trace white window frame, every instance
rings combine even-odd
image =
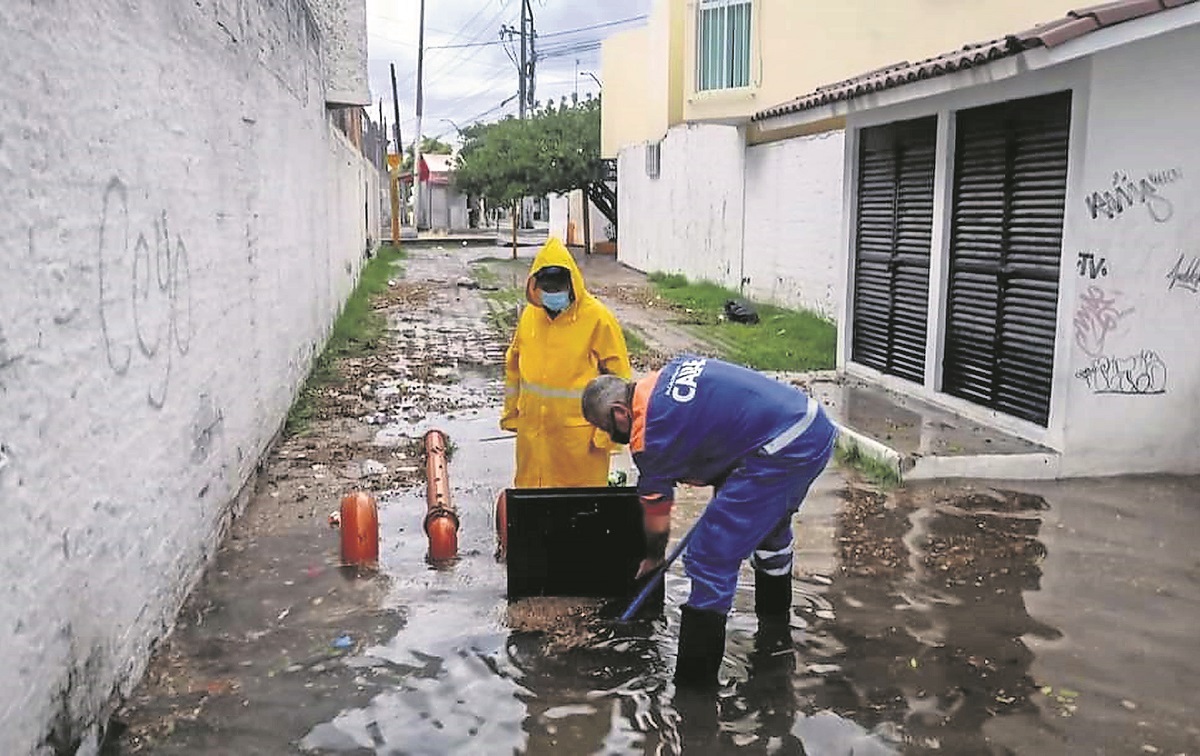
[[[756,23],[755,0],[697,0],[695,19],[695,92],[706,92],[743,89],[751,87],[752,77],[754,28]],[[719,56],[706,55],[704,32],[706,14],[711,14],[718,24],[717,38],[720,39],[721,48]],[[735,31],[731,26],[740,22],[731,11],[745,7],[745,18],[740,21],[744,27],[744,39],[733,39]],[[715,63],[716,71],[710,70]]]

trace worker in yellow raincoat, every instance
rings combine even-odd
[[[583,417],[580,404],[583,389],[591,379],[606,373],[629,379],[631,371],[624,335],[614,315],[585,288],[584,277],[563,242],[552,237],[536,255],[525,287],[529,306],[524,307],[506,355],[504,412],[500,424],[502,429],[517,432],[515,488],[605,486],[608,478],[611,454],[617,447],[607,434],[591,425]]]

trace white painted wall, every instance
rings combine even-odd
[[[320,30],[321,38],[326,101],[332,104],[368,106],[372,104],[367,77],[367,40],[362,30],[366,28],[367,12],[365,0],[307,0],[316,24]]]
[[[0,754],[42,753],[80,743],[90,753],[114,697],[128,693],[221,536],[232,506],[282,419],[359,271],[365,246],[371,170],[328,124],[318,35],[301,0],[265,4],[224,2],[144,3],[98,0],[63,11],[43,4],[0,3],[0,215],[0,496],[8,529],[0,560]]]
[[[1194,328],[1200,320],[1200,157],[1194,141],[1200,129],[1200,25],[1097,54],[1093,59],[1086,137],[1080,179],[1082,191],[1068,208],[1064,256],[1064,295],[1071,316],[1059,325],[1062,338],[1070,341],[1069,362],[1059,370],[1067,383],[1064,469],[1070,474],[1170,471],[1200,473],[1200,345]],[[1094,200],[1117,196],[1115,184],[1126,187],[1136,184],[1134,205],[1121,210],[1111,206],[1113,218],[1100,206],[1093,217]],[[1092,271],[1103,260],[1106,273]],[[1141,192],[1148,186],[1147,201],[1141,201]],[[1094,257],[1081,263],[1081,252]]]
[[[549,196],[549,236],[565,241],[567,237],[570,204],[568,195],[557,194]]]
[[[634,145],[620,150],[618,161],[619,258],[622,262],[645,272],[683,273],[691,279],[704,279],[737,288],[741,278],[741,263],[745,156],[744,135],[733,126],[692,124],[672,128],[661,144],[660,175],[655,179],[647,175],[645,164],[646,144]]]
[[[838,289],[841,263],[840,241],[842,214],[844,132],[838,130],[751,147],[746,152],[745,185],[744,265],[745,291],[750,298],[796,308],[808,309],[833,319],[840,296]]]
[[[549,234],[562,240],[566,243],[582,246],[584,242],[583,223],[583,205],[585,198],[583,190],[575,190],[563,195],[550,195],[549,200],[550,209],[549,216]],[[609,221],[595,204],[588,199],[591,230],[591,240],[593,245],[607,240],[606,232]],[[572,225],[574,230],[574,238],[568,239],[568,233]]]

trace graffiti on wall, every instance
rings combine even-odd
[[[1166,276],[1170,283],[1167,290],[1173,290],[1177,288],[1193,293],[1200,293],[1200,256],[1194,256],[1189,259],[1182,252]]]
[[[172,237],[166,212],[162,211],[145,230],[131,228],[128,188],[115,176],[108,184],[103,195],[97,252],[97,266],[99,281],[99,314],[107,363],[115,374],[124,377],[139,373],[149,375],[147,401],[154,408],[161,409],[167,398],[175,357],[187,355],[193,330],[190,268],[186,243],[178,234]]]
[[[1137,354],[1121,358],[1104,356],[1094,359],[1090,365],[1076,372],[1076,377],[1084,381],[1094,394],[1127,394],[1136,395],[1163,394],[1166,390],[1167,368],[1159,355],[1151,350],[1144,350]]]
[[[1079,304],[1074,317],[1074,329],[1076,343],[1085,353],[1094,358],[1100,357],[1104,352],[1104,347],[1107,336],[1117,328],[1125,317],[1134,312],[1134,308],[1120,309],[1118,305],[1119,293],[1109,294],[1094,284],[1079,296]]]
[[[1109,272],[1106,258],[1100,257],[1095,252],[1080,252],[1078,256],[1077,265],[1077,269],[1080,276],[1095,280],[1098,278],[1107,276]]]
[[[1120,216],[1127,210],[1139,205],[1144,206],[1154,222],[1165,223],[1172,218],[1174,211],[1173,202],[1159,192],[1163,187],[1181,180],[1183,176],[1181,169],[1174,168],[1162,171],[1150,172],[1135,181],[1125,173],[1118,171],[1113,174],[1111,189],[1092,192],[1084,198],[1091,218],[1096,219],[1102,216],[1108,219],[1114,219]]]

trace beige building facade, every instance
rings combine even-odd
[[[834,4],[812,0],[656,0],[646,26],[611,36],[603,46],[603,155],[614,159],[623,146],[660,140],[671,126],[696,122],[745,124],[754,113],[827,84],[905,60],[915,62],[961,45],[964,40],[988,40],[1060,15],[1079,4],[1063,0],[846,0]],[[750,141],[760,139],[751,128]]]

